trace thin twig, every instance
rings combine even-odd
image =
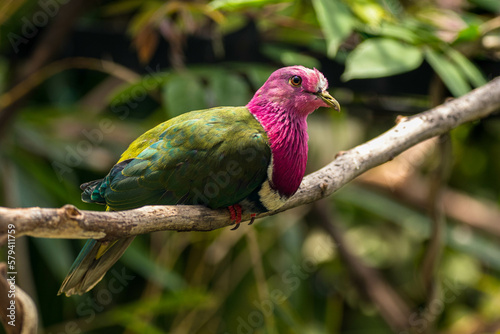
[[[446,227],[446,220],[443,209],[442,202],[442,197],[443,191],[451,166],[451,139],[448,133],[441,136],[438,144],[439,164],[434,171],[431,180],[428,198],[429,215],[432,222],[430,236],[421,265],[421,270],[420,274],[426,299],[426,309],[430,304],[439,295],[439,285],[440,281],[437,277],[437,271],[441,258],[444,246],[444,235]],[[434,330],[434,324],[435,318],[428,325],[426,333],[432,333]]]
[[[123,66],[113,62],[101,59],[82,57],[75,57],[73,58],[67,58],[53,62],[31,74],[25,79],[0,96],[0,112],[5,112],[5,109],[26,95],[44,81],[58,73],[70,69],[88,69],[109,74],[126,82],[132,83],[141,79],[140,75]]]

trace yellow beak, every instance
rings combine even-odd
[[[315,94],[320,97],[325,103],[332,107],[337,111],[340,112],[341,109],[340,106],[339,102],[334,98],[325,90],[325,91],[318,93]]]

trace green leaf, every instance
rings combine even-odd
[[[487,80],[478,68],[468,59],[464,55],[455,49],[449,48],[446,53],[450,58],[459,68],[467,78],[473,85],[474,87],[478,87],[483,85],[487,83]]]
[[[145,95],[149,93],[166,84],[170,79],[172,73],[166,72],[154,72],[153,73],[154,69],[150,69],[150,73],[143,76],[139,81],[129,84],[120,87],[109,96],[108,100],[112,105],[125,103],[130,101],[135,102],[143,99]]]
[[[209,3],[209,6],[217,10],[235,10],[247,7],[260,7],[269,4],[273,3],[286,2],[290,1],[270,0],[214,0]]]
[[[286,66],[301,65],[310,68],[320,68],[320,63],[317,59],[307,55],[298,52],[292,49],[288,48],[281,47],[270,44],[263,46],[263,53],[269,57],[282,63]]]
[[[251,83],[252,87],[256,90],[262,86],[271,74],[276,68],[254,64],[250,67],[242,68],[241,69],[245,74],[248,78]]]
[[[365,41],[349,54],[346,60],[346,69],[342,76],[345,81],[356,78],[374,78],[392,75],[410,71],[421,65],[423,59],[421,50],[415,46],[409,45],[403,43],[392,39],[378,38],[373,38]]]
[[[320,67],[320,63],[317,59],[297,52],[291,51],[286,51],[282,53],[281,58],[282,63],[287,66],[298,65],[302,65],[309,68],[318,68]]]
[[[481,37],[482,33],[479,24],[471,24],[465,28],[460,31],[455,41],[454,42],[455,44],[463,42],[471,41],[475,41],[479,39]]]
[[[223,105],[228,106],[235,106],[246,105],[250,99],[248,86],[242,78],[236,75],[225,72],[227,71],[216,70],[208,77],[208,79],[215,98],[214,105],[219,106]]]
[[[372,0],[365,0],[363,1],[351,1],[350,6],[351,10],[364,22],[369,25],[374,26],[378,26],[382,21],[388,17],[386,10],[378,3]]]
[[[499,13],[500,11],[500,2],[497,0],[469,0],[469,2],[473,3],[477,6],[495,13]]]
[[[460,70],[459,67],[454,64],[443,54],[432,49],[428,48],[425,52],[426,59],[435,71],[443,81],[452,94],[456,97],[461,96],[465,94],[470,91],[470,86],[467,81],[463,74]]]
[[[190,111],[206,108],[205,97],[205,91],[202,86],[200,80],[189,72],[184,72],[181,74],[175,74],[163,88],[163,93],[164,104],[167,110],[169,117],[174,117]]]
[[[380,37],[386,37],[395,39],[406,42],[410,44],[416,44],[420,41],[420,37],[412,29],[412,28],[404,24],[393,24],[389,22],[383,22],[378,26],[364,26],[362,27],[366,33],[373,35],[380,35]]]
[[[339,47],[346,37],[350,35],[356,21],[354,17],[345,4],[338,0],[337,1],[327,0],[313,0],[312,3],[327,43],[327,55],[330,57],[335,57]]]

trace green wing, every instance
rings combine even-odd
[[[256,191],[267,178],[267,169],[271,158],[271,154],[266,133],[258,121],[243,107],[222,107],[188,113],[163,123],[147,132],[132,143],[119,161],[92,194],[92,200],[104,199],[111,210],[125,210],[147,205],[202,204],[214,208],[226,207],[238,203]]]

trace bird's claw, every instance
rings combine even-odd
[[[240,205],[238,204],[234,204],[236,205],[229,206],[228,209],[230,212],[230,218],[235,224],[235,226],[230,230],[234,230],[238,229],[242,219],[242,209]]]
[[[251,215],[251,219],[248,225],[250,226],[251,225],[254,223],[256,216],[256,214],[254,213],[252,214]]]
[[[242,210],[241,205],[237,204],[235,205],[229,206],[228,209],[230,213],[230,219],[234,222],[235,226],[230,230],[235,230],[239,228],[242,218]],[[256,215],[254,212],[252,215],[251,213],[251,219],[248,225],[252,225],[255,221]]]

